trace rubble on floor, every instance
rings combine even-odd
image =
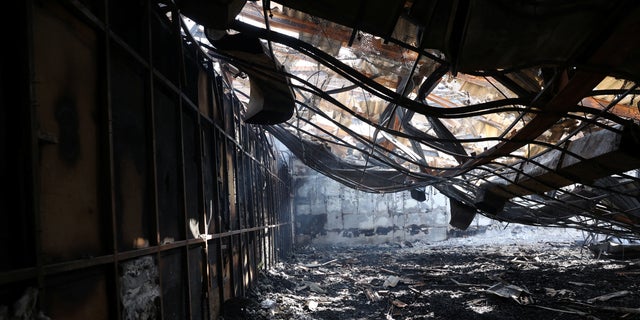
[[[255,319],[442,319],[538,319],[545,317],[564,319],[640,319],[640,263],[636,260],[616,260],[596,256],[578,242],[559,242],[537,241],[529,243],[501,243],[462,244],[456,241],[429,244],[415,243],[411,246],[400,244],[390,244],[373,247],[306,247],[301,249],[287,261],[281,262],[274,268],[261,274],[258,285],[246,299],[254,303],[246,303],[245,316]],[[228,315],[225,320],[232,319],[234,315]]]

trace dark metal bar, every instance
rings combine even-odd
[[[223,164],[223,160],[221,150],[220,128],[217,126],[213,126],[213,159],[215,166],[214,172],[215,178],[214,184],[215,188],[214,190],[215,212],[213,215],[214,219],[213,224],[215,234],[220,234],[222,230],[221,227],[224,201],[219,200],[223,191],[221,189],[224,180],[223,176],[224,170],[220,168]],[[224,273],[222,246],[222,238],[217,238],[214,244],[216,251],[216,279],[218,291],[218,305],[222,305],[224,301],[224,284],[223,271]],[[218,122],[223,113],[219,112],[223,105],[223,93],[221,89],[220,77],[213,77],[216,107],[213,113],[214,119],[214,125]]]
[[[232,174],[233,188],[231,197],[233,198],[233,206],[230,206],[230,210],[232,210],[235,217],[235,221],[230,221],[231,225],[235,224],[235,228],[232,225],[232,231],[237,228],[241,228],[240,224],[241,220],[240,218],[241,214],[239,207],[239,184],[240,173],[238,167],[237,154],[238,156],[238,136],[232,141],[236,143],[236,145],[231,145],[227,151],[230,153],[229,159],[231,168],[230,173]],[[240,239],[240,236],[235,235],[231,237],[231,245],[230,247],[232,259],[232,279],[234,296],[244,295],[242,281],[243,270],[242,269],[242,251]],[[237,133],[237,124],[238,119],[235,116],[237,108],[237,102],[233,99],[231,105],[233,116],[233,120],[231,123],[234,134]],[[238,265],[234,264],[238,260]]]
[[[184,101],[188,101],[183,98],[184,94],[182,91],[184,80],[182,73],[184,70],[184,54],[180,34],[180,14],[178,10],[174,8],[172,12],[172,26],[175,33],[175,40],[180,49],[178,53],[178,59],[180,64],[178,70],[178,87],[176,92],[178,93],[178,104],[176,121],[178,121],[178,139],[177,139],[179,151],[178,161],[179,165],[178,178],[180,194],[182,216],[183,222],[183,239],[188,239],[189,225],[187,210],[185,159],[184,154],[185,150],[184,145],[184,132],[183,123]],[[160,265],[162,257],[158,256]],[[162,290],[162,281],[160,281],[161,288]],[[188,262],[188,251],[186,259]],[[182,263],[186,263],[183,259]],[[162,301],[160,306],[163,306]]]
[[[275,192],[273,183],[269,183],[268,186],[267,194],[270,195],[269,200],[269,205],[267,215],[267,220],[269,224],[273,224],[275,219],[275,212],[276,204],[274,200],[278,198],[277,194]],[[274,254],[275,250],[274,231],[272,230],[268,230],[269,252],[269,263],[268,265],[271,269],[274,265]]]
[[[245,137],[243,127],[239,117],[240,111],[242,107],[241,103],[237,102],[233,104],[235,125],[238,136],[236,138],[237,143],[238,143],[234,149],[234,170],[236,178],[235,188],[236,186],[236,211],[238,227],[240,229],[245,227],[244,219],[246,214],[245,195],[245,188],[243,158],[244,153],[240,151],[243,146]],[[246,245],[245,234],[241,234],[237,237],[239,246],[237,251],[240,271],[238,278],[241,296],[245,296],[245,272],[245,256],[244,256]]]
[[[24,208],[28,211],[24,214],[31,214],[33,221],[35,232],[35,261],[37,282],[40,294],[44,294],[45,286],[44,280],[42,239],[42,225],[40,207],[40,195],[38,182],[40,177],[39,162],[40,155],[38,136],[37,110],[38,104],[37,97],[35,94],[35,85],[36,81],[34,61],[34,32],[32,23],[28,23],[33,21],[33,10],[34,5],[33,1],[27,1],[24,6],[26,19],[25,28],[27,59],[27,71],[29,76],[27,85],[28,103],[29,101],[28,110],[25,115],[25,124],[29,129],[26,133],[26,139],[29,143],[27,150],[30,162],[27,166],[25,191],[28,193],[25,199],[30,202]]]
[[[151,156],[146,158],[149,164],[148,172],[151,174],[147,182],[152,191],[151,198],[151,209],[154,219],[153,227],[156,235],[154,244],[160,244],[160,233],[158,207],[157,168],[156,157],[157,153],[156,142],[155,111],[154,88],[154,75],[152,38],[151,33],[152,33],[150,20],[151,18],[151,1],[147,1],[146,16],[147,23],[148,47],[148,70],[148,84],[146,88],[148,91],[146,114],[146,120],[148,124],[146,130],[147,137],[146,142],[149,146],[149,150],[151,150]]]
[[[38,272],[37,267],[30,267],[28,268],[18,269],[7,271],[3,271],[0,275],[0,285],[3,285],[16,282],[24,281],[24,280],[36,278],[38,276]]]
[[[189,235],[189,218],[186,193],[187,178],[185,170],[184,149],[184,129],[183,124],[184,118],[182,115],[184,111],[183,104],[184,106],[184,101],[189,101],[191,100],[180,97],[180,126],[182,149],[182,164],[183,180],[182,178],[183,186],[183,191],[184,199],[183,197],[185,224],[185,239],[188,239]],[[187,248],[185,247],[183,259],[181,262],[186,271],[180,275],[184,281],[186,278],[186,288],[183,293],[186,291],[186,304],[187,318],[191,318],[192,314],[191,305],[191,299],[190,280],[188,274],[190,268],[189,253]],[[179,77],[180,92],[183,92],[186,80],[185,56],[182,44],[180,46],[181,50],[179,52],[180,70],[183,77]],[[199,110],[195,109],[195,117],[199,118]],[[198,170],[201,170],[200,166],[198,166]],[[200,131],[198,129],[198,137]],[[176,19],[175,20],[179,19],[179,15]],[[201,145],[201,142],[196,144]]]
[[[202,254],[202,259],[206,267],[203,271],[203,278],[206,283],[206,291],[203,287],[203,293],[205,293],[207,303],[205,307],[207,318],[211,318],[210,313],[211,315],[210,297],[212,293],[210,268],[209,263],[209,241],[205,241]],[[204,222],[205,234],[210,234],[210,225],[213,214],[213,204],[211,203],[207,207],[207,199],[205,190],[204,180],[202,186],[202,191],[204,203]],[[213,92],[213,85],[214,78],[212,79],[207,77],[206,86],[207,105],[208,111],[212,118],[214,114],[213,109],[216,97]],[[206,132],[212,135],[206,139],[205,131],[202,131],[203,136],[203,144],[201,144],[201,148],[205,151],[204,142],[207,141],[210,145],[210,150],[215,150],[214,133],[212,130]],[[215,153],[210,155],[210,160],[212,163],[207,164],[213,169],[209,171],[212,176],[212,189],[215,185],[217,183],[213,176],[214,175]],[[213,202],[213,195],[215,194],[215,190],[214,190],[209,201]],[[208,67],[212,69],[213,67],[212,63],[208,62]],[[207,158],[203,155],[202,162]]]
[[[199,160],[197,163],[198,179],[200,191],[198,195],[198,208],[203,213],[199,216],[203,218],[199,222],[203,225],[204,231],[204,235],[208,233],[207,227],[205,186],[204,181],[204,171],[203,167],[205,158],[204,147],[205,140],[203,128],[201,124],[201,119],[203,116],[199,111],[196,115],[197,141],[197,151]],[[192,310],[191,300],[192,302],[191,291],[191,284],[190,277],[187,275],[188,283],[188,290],[189,310]],[[187,258],[186,260],[188,273],[191,269],[190,268],[189,250],[187,250]]]
[[[110,30],[110,19],[109,0],[105,0],[104,5],[105,18],[104,25],[104,48],[105,52],[104,56],[105,88],[104,92],[105,102],[104,112],[102,113],[103,119],[101,123],[103,128],[102,134],[107,146],[104,150],[107,161],[106,173],[104,175],[106,179],[106,205],[105,209],[111,217],[111,233],[113,250],[112,269],[114,276],[114,284],[115,292],[111,292],[115,296],[116,306],[116,319],[121,319],[122,315],[121,298],[121,287],[119,275],[119,268],[118,264],[119,258],[116,208],[115,203],[115,183],[114,148],[112,104],[111,87],[111,46],[112,34]]]
[[[271,223],[269,215],[271,211],[272,212],[271,208],[272,204],[272,199],[274,195],[271,191],[271,184],[268,178],[269,177],[265,177],[265,187],[263,190],[263,211],[262,224],[267,224]],[[271,235],[270,230],[264,230],[264,245],[265,265],[265,269],[271,268]],[[267,162],[266,153],[262,153],[265,160],[265,168]],[[266,168],[267,172],[268,172],[269,168]]]
[[[146,15],[148,44],[148,54],[147,58],[148,72],[148,95],[147,110],[146,114],[147,118],[147,136],[146,142],[150,146],[151,154],[147,159],[149,166],[147,170],[150,174],[148,181],[150,187],[152,191],[151,198],[151,209],[154,220],[155,243],[157,247],[154,254],[159,266],[161,262],[160,250],[158,246],[161,242],[158,202],[157,154],[155,116],[155,71],[153,63],[153,50],[151,21],[152,17],[151,1],[147,1]],[[164,312],[161,312],[160,318],[164,317]],[[161,293],[160,297],[161,302],[163,298]],[[162,288],[160,285],[160,292],[162,292]],[[162,309],[162,302],[160,304]]]
[[[222,178],[223,170],[219,170],[222,163],[221,142],[219,138],[219,130],[214,127],[214,148],[216,163],[215,173],[216,177],[215,186],[216,184],[215,193],[216,208],[214,229],[216,234],[221,234],[221,227],[222,219],[221,214],[223,214],[223,203],[220,199],[220,194],[223,192],[219,189],[223,184],[224,179]],[[223,263],[222,242],[222,238],[218,238],[215,242],[216,250],[216,256],[217,280],[220,306],[224,301],[224,281],[223,276],[224,268]],[[222,103],[221,97],[220,95],[217,102]]]
[[[202,222],[204,226],[204,234],[209,234],[208,226],[209,222],[207,219],[207,208],[204,175],[205,170],[204,169],[206,157],[205,150],[205,141],[206,143],[205,132],[202,122],[205,117],[199,110],[197,116],[197,126],[198,138],[197,149],[199,160],[197,165],[200,189],[198,200],[199,208],[202,212]],[[208,241],[205,241],[203,252],[203,257],[208,269]],[[208,109],[212,109],[211,104],[212,97],[207,93],[207,101],[205,101]],[[210,81],[207,81],[207,88],[200,88],[200,82],[198,82],[198,91],[203,90],[207,90],[210,85]],[[191,282],[189,276],[189,300],[191,302]],[[209,279],[207,275],[205,282],[209,283]],[[189,263],[189,259],[187,257],[187,263]],[[187,270],[190,270],[187,264]],[[206,292],[210,291],[209,287]],[[197,103],[203,103],[202,101]]]
[[[248,200],[247,198],[248,213],[250,213],[247,218],[248,223],[248,227],[255,227],[255,222],[254,218],[255,216],[255,199],[254,195],[256,194],[254,176],[254,168],[251,164],[251,162],[247,162],[248,188]],[[247,241],[250,246],[248,249],[248,253],[250,261],[249,266],[249,286],[253,287],[254,278],[257,273],[256,266],[256,250],[255,233],[250,233],[252,234],[247,234]],[[248,144],[252,144],[254,140],[253,139],[248,141]],[[254,136],[250,135],[251,139]]]
[[[274,229],[290,223],[279,223],[279,224],[259,226],[208,235],[207,239],[193,239],[181,240],[165,244],[121,252],[116,255],[112,254],[94,257],[90,259],[83,259],[43,265],[42,269],[45,276],[97,266],[137,258],[155,253],[173,250],[177,248],[197,245],[201,245],[206,241],[210,241],[248,233],[255,233],[267,229]],[[0,274],[0,284],[12,283],[28,278],[32,278],[37,272],[37,268],[23,268]]]
[[[227,227],[231,230],[233,230],[233,223],[231,219],[232,210],[235,210],[235,204],[231,205],[231,198],[236,195],[231,193],[236,191],[232,189],[232,185],[234,182],[235,176],[233,171],[232,152],[230,145],[235,141],[233,131],[232,120],[233,100],[231,99],[228,104],[224,104],[223,108],[225,135],[227,138],[223,139],[223,150],[225,174],[225,193],[228,197],[223,213],[226,217],[229,224]],[[226,251],[229,258],[230,290],[235,296],[236,291],[235,278],[235,271],[233,267],[233,238],[231,237],[228,241],[228,246],[226,247]]]

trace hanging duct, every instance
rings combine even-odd
[[[228,61],[247,75],[250,81],[250,98],[244,118],[245,123],[260,124],[278,124],[290,119],[293,114],[295,103],[294,94],[291,88],[289,78],[284,75],[284,67],[267,53],[259,38],[253,37],[242,33],[225,35],[216,40],[207,29],[206,36],[217,50],[238,60]]]

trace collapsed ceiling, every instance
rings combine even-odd
[[[573,227],[630,238],[640,238],[640,133],[638,122],[640,118],[640,45],[636,39],[640,26],[640,5],[637,1],[579,0],[448,0],[298,1],[294,0],[262,1],[179,0],[186,40],[199,42],[204,54],[220,62],[216,65],[247,106],[243,115],[245,122],[260,124],[310,167],[344,184],[363,191],[383,193],[410,190],[414,199],[424,200],[424,186],[434,186],[451,199],[451,225],[465,229],[477,212],[498,220],[534,225]]]

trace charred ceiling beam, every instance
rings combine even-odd
[[[491,77],[495,79],[508,89],[513,92],[520,97],[530,97],[540,91],[538,90],[534,91],[530,91],[526,88],[520,85],[512,79],[506,75],[502,74],[497,74]]]
[[[221,30],[225,30],[241,11],[247,0],[176,0],[176,4],[183,14],[199,24],[211,28]]]
[[[451,153],[458,163],[462,163],[468,159],[467,153],[463,146],[456,139],[449,129],[443,124],[441,120],[436,117],[426,116],[427,119],[438,138],[451,140],[451,142],[444,144],[443,147]],[[416,100],[421,102],[427,104],[426,100],[427,98],[435,88],[442,78],[449,71],[449,66],[445,64],[442,64],[425,79],[418,89]],[[411,126],[409,120],[412,118],[408,117],[403,123],[409,132],[418,133],[415,127]],[[409,109],[407,115],[413,116],[413,113]]]
[[[482,153],[475,158],[461,165],[457,171],[449,172],[446,175],[457,175],[481,165],[486,164],[499,157],[507,156],[511,153],[535,139],[552,126],[573,106],[579,102],[588,92],[604,78],[602,75],[597,75],[580,72],[567,82],[559,92],[546,103],[539,106],[539,109],[545,112],[538,114],[522,128],[509,136],[509,140],[502,142]]]
[[[354,1],[332,0],[300,1],[290,0],[280,0],[278,2],[290,8],[304,12],[314,16],[333,21],[342,25],[355,29],[364,31],[382,37],[387,37],[392,34],[399,16],[402,13],[405,1],[403,0],[380,0]]]
[[[499,157],[505,156],[534,140],[559,120],[574,106],[586,96],[605,78],[606,74],[589,72],[588,70],[564,70],[558,79],[556,86],[548,87],[529,104],[542,111],[538,114],[521,129],[510,135],[510,140],[502,142],[484,152],[477,157],[461,165],[458,170],[445,172],[445,176],[455,176],[468,171],[478,166],[486,164]],[[605,41],[601,42],[594,40],[595,43],[600,44],[586,60],[586,64],[614,67],[626,60],[628,55],[640,45],[635,41],[629,41],[640,27],[640,21],[634,16],[629,15],[617,23],[616,27],[612,29]],[[621,48],[620,43],[629,44]],[[544,98],[550,93],[550,98]],[[555,88],[556,92],[551,92]]]
[[[339,101],[330,95],[316,87],[304,79],[291,74],[292,78],[306,85],[311,93],[315,94],[323,99],[339,108],[348,114],[368,124],[378,130],[386,131],[395,136],[408,139],[414,139],[440,152],[449,153],[445,145],[452,142],[456,142],[458,140],[451,140],[443,139],[424,133],[417,135],[408,134],[401,131],[393,131],[383,125],[373,122],[357,112],[347,107]],[[302,101],[298,101],[298,104],[307,108],[324,117],[346,132],[350,132],[352,131],[327,115],[315,106],[308,105]],[[367,141],[362,141],[363,138],[353,132],[349,134],[357,141],[361,141],[367,145]],[[384,149],[385,152],[393,153],[393,150]],[[428,168],[431,169],[438,169],[436,168]],[[405,159],[404,160],[409,161],[409,159]]]
[[[609,112],[621,117],[625,118],[630,119],[640,120],[640,108],[623,104],[616,104],[609,107],[610,101],[593,97],[587,97],[581,100],[581,104],[584,106],[600,110],[605,110],[603,109],[609,108]]]
[[[485,211],[492,213],[500,212],[508,199],[533,194],[539,194],[564,187],[575,183],[590,184],[597,180],[616,173],[620,173],[640,167],[640,128],[636,125],[630,124],[619,134],[606,130],[602,130],[573,141],[565,143],[562,150],[553,150],[542,155],[519,163],[501,173],[501,178],[494,179],[482,185],[477,195],[476,203]]]
[[[387,166],[375,168],[372,163],[367,166],[351,164],[339,158],[325,146],[298,139],[295,135],[279,126],[269,126],[264,128],[285,145],[288,149],[308,166],[332,179],[352,188],[363,191],[376,193],[387,192],[394,192],[413,189],[419,186],[412,186],[408,181],[415,181],[415,176],[398,168],[394,168],[389,163]],[[437,180],[435,178],[429,181],[433,182]],[[422,177],[423,183],[426,178]],[[376,157],[375,153],[372,157]]]
[[[313,58],[341,76],[346,80],[357,84],[364,90],[375,96],[392,103],[398,104],[417,113],[442,118],[459,118],[481,114],[484,112],[491,113],[501,111],[513,111],[518,108],[507,107],[505,106],[521,105],[527,102],[523,99],[517,98],[506,99],[468,106],[462,106],[452,109],[445,109],[429,106],[403,96],[385,86],[380,84],[354,69],[332,56],[322,51],[303,41],[281,34],[273,32],[238,21],[234,21],[232,28],[236,30],[254,36],[286,45],[299,51],[303,54]]]

